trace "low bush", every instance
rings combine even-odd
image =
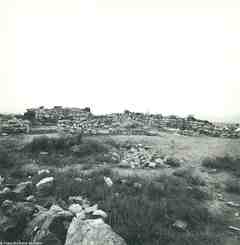
[[[56,138],[52,138],[45,136],[34,138],[30,143],[26,145],[24,149],[32,153],[38,153],[42,151],[51,152],[64,151],[68,150],[73,146],[81,143],[82,142],[81,135],[76,135],[74,136],[63,136]]]
[[[207,158],[203,160],[202,165],[208,168],[223,170],[234,173],[236,175],[240,175],[240,159],[232,157],[233,156],[225,155],[227,156],[212,158]]]
[[[180,160],[174,157],[168,157],[165,162],[166,164],[172,167],[180,167],[181,163]]]
[[[176,176],[180,177],[185,178],[186,182],[191,185],[196,186],[202,186],[206,185],[206,183],[202,176],[196,171],[194,169],[188,168],[189,169],[184,169],[176,170],[173,174]]]
[[[76,145],[72,147],[72,151],[79,157],[81,157],[92,154],[101,153],[105,153],[107,152],[109,147],[105,144],[98,141],[92,140],[87,140],[78,145]]]
[[[13,166],[14,162],[13,158],[12,157],[10,152],[4,147],[0,146],[0,167],[4,168],[8,168]]]
[[[238,180],[228,180],[226,183],[226,191],[231,193],[240,194],[240,181]]]

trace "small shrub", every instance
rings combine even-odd
[[[78,157],[82,157],[87,155],[99,153],[106,153],[108,150],[108,146],[106,144],[98,142],[99,141],[90,140],[88,141],[82,142],[81,144],[73,146],[72,149],[72,150]]]
[[[198,186],[202,186],[206,185],[206,183],[202,176],[197,172],[193,169],[189,168],[190,169],[184,169],[176,170],[173,174],[176,176],[180,177],[185,178],[186,182],[191,185]]]
[[[66,151],[70,149],[73,145],[76,145],[81,143],[81,135],[77,135],[73,136],[63,136],[56,138],[50,138],[46,136],[35,138],[30,143],[25,146],[25,150],[26,150],[32,153],[38,153],[42,151],[51,152]]]
[[[212,158],[207,158],[203,160],[202,165],[208,168],[223,170],[234,173],[235,175],[239,175],[240,173],[240,159],[232,157],[233,156],[225,155],[227,156]]]
[[[230,180],[226,182],[226,191],[230,192],[231,193],[240,194],[240,181],[238,180]]]
[[[10,151],[4,147],[2,146],[0,146],[0,167],[4,168],[8,168],[13,166],[15,162],[14,161],[13,157]]]
[[[180,167],[181,163],[180,160],[174,157],[167,157],[165,161],[165,165],[166,164],[172,167]]]

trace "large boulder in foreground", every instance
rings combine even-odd
[[[75,218],[74,218],[68,230],[65,245],[126,245],[126,244],[123,238],[122,238],[112,230],[110,226],[105,223],[102,219],[92,219],[82,220],[81,217],[77,217]]]

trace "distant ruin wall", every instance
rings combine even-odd
[[[127,110],[123,113],[116,113],[104,115],[96,115],[92,114],[90,108],[66,108],[59,106],[55,106],[54,108],[48,109],[43,107],[28,109],[24,116],[25,118],[30,120],[32,123],[36,122],[42,125],[47,125],[51,124],[56,125],[59,131],[74,132],[80,132],[85,135],[159,135],[160,132],[166,130],[171,130],[179,134],[196,136],[201,135],[205,135],[217,137],[236,138],[240,138],[240,130],[237,130],[237,126],[223,127],[218,126],[208,121],[195,119],[192,115],[186,118],[182,118],[174,115],[168,116],[164,116],[161,114],[152,114],[131,112]]]

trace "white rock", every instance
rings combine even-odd
[[[184,231],[186,231],[187,225],[188,224],[184,221],[180,220],[175,220],[177,221],[173,224],[173,228],[174,227],[179,230]]]
[[[33,195],[29,195],[31,196],[26,197],[26,201],[30,202],[34,202],[36,200],[34,196]]]
[[[140,189],[142,188],[142,184],[137,182],[136,181],[133,185],[135,188]]]
[[[38,153],[41,155],[48,155],[48,152],[43,152],[45,151]]]
[[[49,174],[51,172],[47,169],[42,169],[38,171],[38,175],[45,174]]]
[[[36,186],[39,187],[42,185],[47,184],[45,183],[50,183],[54,181],[54,177],[47,177],[45,178],[44,178],[37,183]]]
[[[226,203],[228,206],[233,207],[240,207],[240,204],[230,201]]]
[[[240,232],[240,228],[232,226],[229,226],[229,228],[230,230]]]
[[[82,207],[78,204],[71,204],[68,209],[70,209],[68,210],[74,214],[77,214],[82,212],[83,211]]]
[[[106,184],[110,187],[113,185],[113,180],[112,182],[111,178],[107,177],[104,176],[104,180]]]
[[[156,165],[158,165],[154,162],[150,162],[148,166],[151,168],[156,168]]]
[[[96,210],[91,214],[94,216],[99,216],[105,219],[106,219],[108,215],[107,216],[106,212],[103,212],[105,211],[98,209],[100,210]]]
[[[92,213],[96,211],[97,209],[98,211],[98,204],[96,204],[93,206],[85,208],[84,212],[85,210],[85,213]]]
[[[164,165],[164,163],[163,159],[159,158],[155,159],[155,161],[157,164]]]

